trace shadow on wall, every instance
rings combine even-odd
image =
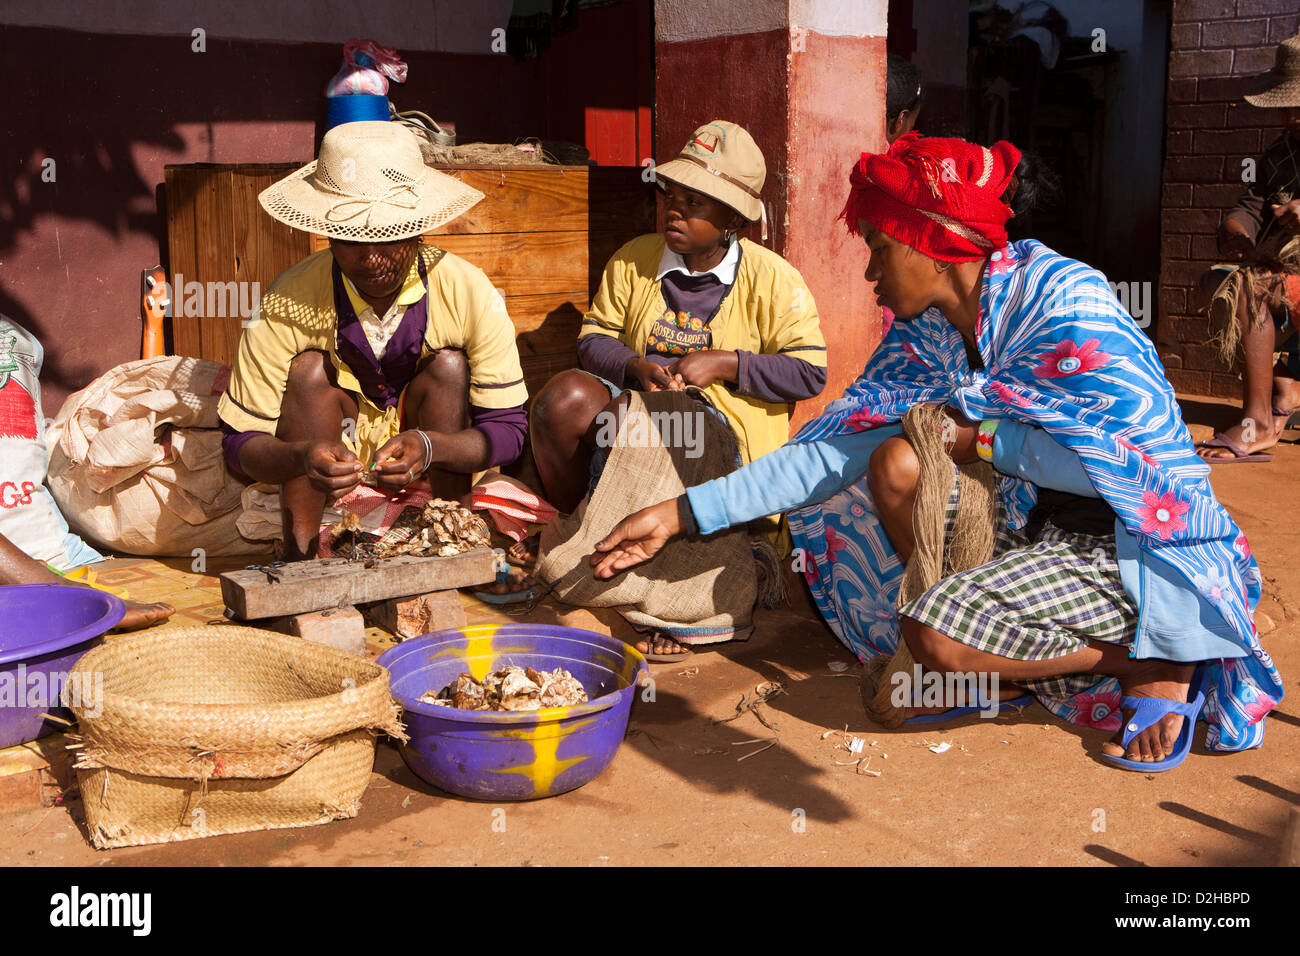
[[[140,327],[139,278],[141,270],[166,259],[165,219],[158,192],[166,163],[296,162],[313,154],[323,129],[325,84],[339,67],[342,44],[283,44],[207,38],[205,52],[193,52],[190,37],[89,34],[68,30],[0,25],[0,57],[7,66],[6,135],[0,145],[0,167],[10,171],[0,184],[0,310],[41,338],[48,356],[42,378],[49,414],[65,396],[111,366],[139,356]],[[410,66],[408,83],[392,88],[391,97],[398,109],[418,109],[455,125],[460,141],[510,142],[528,135],[583,143],[588,108],[635,109],[637,93],[626,55],[615,43],[598,42],[614,24],[644,12],[642,0],[584,12],[583,26],[556,39],[545,56],[520,62],[503,54],[402,53]],[[585,57],[590,68],[605,71],[610,81],[547,91],[546,75],[572,73],[574,60]]]

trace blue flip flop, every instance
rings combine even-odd
[[[535,599],[538,594],[536,586],[519,591],[509,592],[499,594],[488,591],[477,590],[473,592],[474,597],[487,603],[497,605],[504,605],[527,602]],[[497,584],[507,584],[511,565],[505,565],[497,573]]]
[[[1180,714],[1186,718],[1175,745],[1175,752],[1160,761],[1147,762],[1101,754],[1104,759],[1117,766],[1130,771],[1148,773],[1164,772],[1178,767],[1189,753],[1192,745],[1197,717],[1204,703],[1204,693],[1198,689],[1192,702],[1181,702],[1160,698],[1145,697],[1141,698],[1125,697],[1121,699],[1121,709],[1133,709],[1134,713],[1125,726],[1121,744],[1126,750],[1134,738],[1169,714]],[[1191,686],[1195,688],[1199,685],[1195,680]]]
[[[987,708],[979,706],[964,706],[952,708],[939,714],[921,715],[905,720],[903,725],[936,724],[972,714],[983,713]],[[1026,693],[1019,697],[999,702],[997,713],[1001,714],[1005,709],[1013,707],[1019,708],[1026,706],[1035,700],[1034,695]]]

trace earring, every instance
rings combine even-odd
[[[730,229],[728,229],[723,231],[723,244],[726,246],[730,246],[735,240],[737,235],[735,231]]]
[[[951,263],[946,261],[932,260],[937,273],[945,273],[951,265]]]

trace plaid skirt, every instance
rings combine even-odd
[[[1044,660],[1062,657],[1083,649],[1089,640],[1132,646],[1137,633],[1138,611],[1121,584],[1114,535],[1098,536],[1066,532],[1048,523],[1034,542],[1001,527],[995,557],[988,563],[945,578],[900,609],[899,613],[974,649],[1016,660]],[[1098,681],[1095,674],[1082,674],[1016,682],[1036,693],[1065,698],[1086,691]]]

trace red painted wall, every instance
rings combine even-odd
[[[44,342],[47,356],[42,382],[46,415],[53,415],[66,396],[109,368],[140,355],[139,271],[166,258],[161,186],[166,163],[306,161],[314,154],[324,117],[323,87],[341,63],[341,44],[282,44],[207,39],[206,53],[191,53],[189,37],[98,35],[51,29],[0,26],[0,62],[6,63],[5,134],[0,143],[0,293],[0,310],[31,330]],[[389,92],[398,109],[418,108],[437,119],[454,121],[460,141],[510,142],[525,135],[584,143],[601,163],[632,164],[648,154],[653,34],[651,0],[629,0],[608,7],[583,9],[577,30],[557,36],[542,57],[518,63],[506,55],[408,54],[409,80]],[[41,182],[42,160],[55,160],[55,182]],[[602,117],[597,138],[588,140],[592,110]]]
[[[792,50],[790,31],[782,29],[763,33],[656,44],[656,158],[662,162],[674,157],[696,126],[713,119],[731,120],[747,128],[762,150],[768,167],[763,196],[771,213],[769,246],[798,268],[815,296],[828,346],[829,382],[822,395],[796,407],[794,428],[814,415],[859,374],[880,339],[880,313],[863,278],[867,254],[861,240],[851,239],[836,220],[846,198],[849,171],[862,151],[884,149],[885,38],[825,37],[808,30],[801,35],[802,50]],[[749,238],[759,241],[757,224],[746,231]]]

